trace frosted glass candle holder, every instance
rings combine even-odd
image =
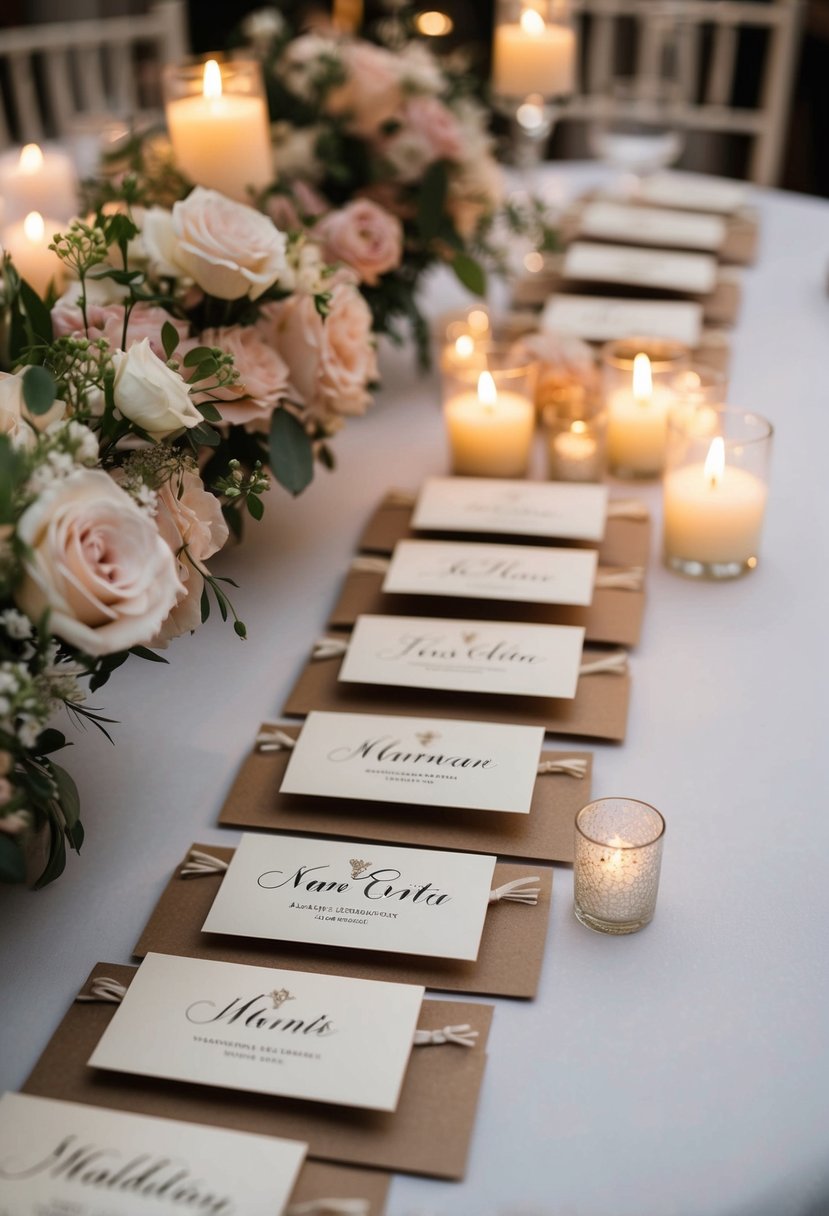
[[[672,383],[677,373],[689,366],[690,350],[680,342],[643,336],[635,336],[606,343],[601,350],[602,384],[608,416],[608,464],[610,473],[625,479],[654,478],[661,473],[665,462],[668,416],[675,399]]]
[[[606,412],[584,392],[580,397],[574,393],[568,403],[548,404],[543,408],[542,417],[548,461],[548,473],[551,480],[573,482],[601,482],[605,470],[606,450]]]
[[[653,917],[658,889],[665,824],[661,813],[648,804],[628,798],[616,797],[596,800],[583,807],[577,814],[574,871],[575,915],[582,924],[597,931],[617,935],[633,933],[647,925]]]
[[[527,474],[536,422],[534,394],[537,365],[519,345],[505,346],[479,344],[468,365],[444,360],[442,367],[443,402],[444,416],[451,453],[452,469],[455,474],[489,477],[521,478]]]
[[[756,414],[733,408],[703,405],[690,414],[680,411],[670,417],[667,464],[663,487],[664,561],[670,569],[689,577],[717,580],[738,577],[756,568],[768,488],[768,476],[773,429],[770,423]]]

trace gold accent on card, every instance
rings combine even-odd
[[[352,879],[357,879],[362,873],[368,869],[372,862],[359,859],[350,859],[351,873]]]

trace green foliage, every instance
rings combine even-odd
[[[270,466],[278,482],[291,493],[296,496],[308,486],[313,478],[313,452],[310,438],[302,424],[293,414],[284,409],[278,409],[273,412],[270,431],[270,449],[269,458]]]

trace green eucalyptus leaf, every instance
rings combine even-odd
[[[54,403],[57,392],[57,386],[53,376],[46,368],[39,366],[30,366],[23,374],[23,397],[26,407],[32,415],[42,415],[47,413]]]
[[[448,173],[446,163],[442,161],[437,161],[428,167],[423,177],[417,199],[417,225],[421,238],[425,241],[429,241],[438,235],[444,223],[448,185]]]
[[[179,334],[177,330],[169,321],[165,321],[162,327],[161,334],[162,343],[166,358],[170,359],[177,347],[179,342]]]
[[[481,297],[485,296],[487,287],[486,274],[482,266],[466,253],[458,252],[452,262],[452,267],[458,279],[468,290]]]
[[[194,348],[185,355],[183,361],[183,365],[188,368],[197,366],[201,362],[209,358],[214,358],[212,348],[202,346]]]
[[[53,881],[61,875],[65,867],[66,861],[66,853],[64,832],[53,823],[49,825],[51,836],[49,858],[43,871],[35,883],[34,888],[39,889]]]
[[[34,751],[36,755],[46,755],[64,748],[68,745],[65,737],[62,732],[52,728],[47,728],[41,732],[37,739]]]
[[[291,493],[296,496],[309,485],[313,477],[313,452],[311,442],[300,422],[291,414],[282,408],[274,412],[271,422],[269,464],[278,482]]]
[[[5,833],[0,833],[0,882],[11,883],[25,883],[25,861],[22,849],[17,844],[15,838]]]
[[[163,664],[168,664],[169,660],[145,646],[138,645],[131,648],[130,653],[147,661]]]
[[[51,760],[50,767],[58,789],[58,799],[68,828],[72,828],[79,822],[80,814],[80,798],[75,781],[63,767]]]
[[[253,495],[249,495],[247,499],[247,506],[249,514],[257,521],[262,520],[264,513],[264,505],[261,499]]]
[[[53,340],[53,329],[50,311],[37,293],[25,280],[20,279],[20,299],[31,327],[33,337],[43,343],[49,345]]]

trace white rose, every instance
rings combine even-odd
[[[279,279],[285,268],[287,239],[266,216],[250,207],[227,198],[216,191],[196,187],[186,199],[175,203],[171,213],[155,208],[145,213],[143,235],[148,257],[159,275],[187,275],[207,293],[220,299],[233,300],[247,297],[255,300]]]
[[[32,415],[26,406],[23,397],[23,375],[27,369],[23,368],[15,374],[0,372],[0,433],[8,436],[15,447],[31,447],[36,437],[36,432],[44,430],[52,423],[62,418],[65,411],[65,404],[61,401],[56,401],[47,413],[42,415]]]
[[[115,403],[122,415],[141,428],[153,439],[160,441],[186,428],[196,427],[203,419],[190,397],[187,386],[181,376],[170,368],[152,351],[148,337],[130,347],[128,351],[114,352],[113,359],[115,374],[113,390]]]
[[[18,537],[28,549],[22,581],[15,594],[17,605],[36,623],[48,609],[50,632],[86,653],[97,656],[118,652],[151,641],[183,592],[173,555],[153,522],[113,480],[101,470],[82,470],[53,485],[24,511],[18,523]]]

